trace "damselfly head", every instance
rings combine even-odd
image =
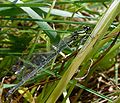
[[[91,30],[92,29],[88,26],[83,26],[83,29],[85,33],[89,33],[87,32]]]
[[[72,37],[77,38],[79,34],[84,34],[85,32],[85,34],[89,33],[90,29],[90,27],[88,26],[83,26],[83,29],[81,30],[77,30],[72,33]]]

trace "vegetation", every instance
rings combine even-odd
[[[0,4],[0,60],[0,77],[1,81],[0,88],[0,103],[66,103],[119,103],[120,95],[119,79],[120,57],[120,0],[56,0],[3,0]],[[60,52],[47,62],[43,68],[40,63],[44,63],[45,56],[49,57],[49,54],[54,51],[59,51],[59,48],[63,48],[63,45],[67,45]],[[11,88],[15,88],[16,84],[21,83],[23,81],[21,85],[11,91]],[[31,74],[36,70],[38,71],[33,73],[36,75]],[[71,37],[73,39],[70,41]],[[9,96],[7,95],[9,92]]]

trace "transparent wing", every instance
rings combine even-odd
[[[51,53],[38,53],[34,55],[33,56],[30,62],[29,62],[22,60],[26,65],[23,65],[23,67],[27,67],[30,71],[30,72],[26,74],[18,84],[10,90],[9,90],[7,95],[9,95],[13,93],[22,85],[28,80],[32,77],[37,74],[37,72],[42,70],[44,66],[45,66],[56,56],[63,50],[68,47],[70,47],[67,45],[70,45],[75,40],[78,38],[78,34],[86,33],[85,32],[89,29],[84,30],[86,31],[75,31],[74,34],[73,32],[71,36],[67,37],[62,40],[57,44],[53,46],[54,50],[54,51],[49,52]],[[86,38],[84,37],[82,38],[86,40]]]

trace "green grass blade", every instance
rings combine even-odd
[[[53,30],[50,25],[49,26],[47,22],[42,22],[36,21],[36,22],[44,31],[50,39],[53,44],[55,44],[59,42],[60,38],[57,34],[56,32],[52,31],[46,31],[45,29]],[[27,13],[31,18],[36,19],[42,19],[40,20],[44,19],[33,10],[29,7],[21,7],[21,9]],[[20,2],[16,2],[19,3],[24,3],[22,1],[18,1]],[[13,0],[8,0],[11,1]]]
[[[77,69],[83,61],[87,55],[93,48],[93,47],[98,39],[100,39],[104,34],[107,30],[110,25],[113,21],[117,14],[118,15],[120,12],[120,1],[116,0],[112,3],[112,5],[108,8],[107,12],[103,15],[99,21],[91,34],[91,36],[85,44],[84,46],[79,52],[76,57],[71,64],[68,69],[64,74],[62,78],[52,93],[48,99],[46,103],[55,103],[56,101],[63,91],[72,77],[76,71]]]

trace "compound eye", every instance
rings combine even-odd
[[[91,29],[90,28],[89,26],[84,26],[83,29],[87,31]]]
[[[88,30],[90,30],[90,27],[88,26],[85,28]]]
[[[88,26],[83,26],[84,31],[87,33],[90,32],[88,31],[92,29]]]

